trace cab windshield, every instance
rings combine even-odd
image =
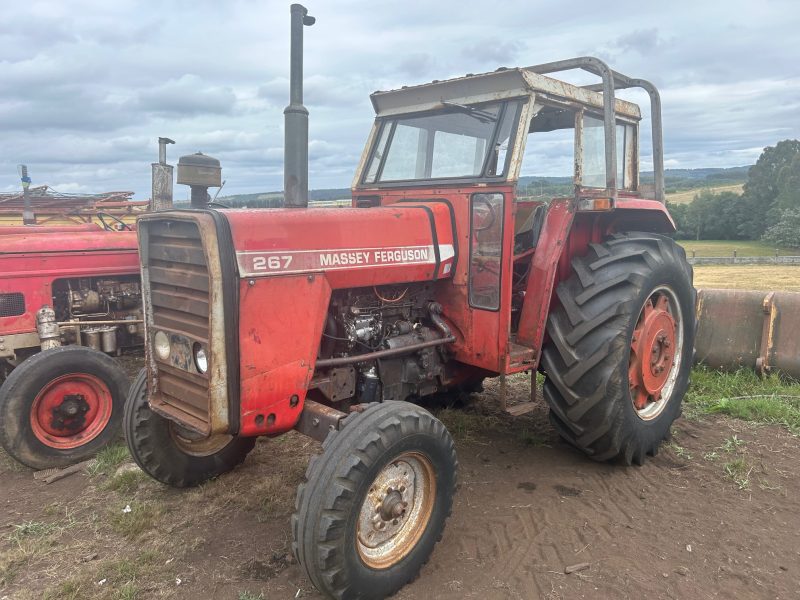
[[[500,178],[506,174],[510,148],[513,143],[512,134],[518,119],[520,101],[507,101],[470,105],[443,103],[446,108],[434,112],[383,119],[363,180],[367,184],[440,179],[486,178]]]

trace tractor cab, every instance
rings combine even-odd
[[[541,345],[544,333],[542,324],[548,303],[525,302],[525,298],[552,297],[554,281],[569,275],[569,257],[613,232],[641,228],[656,231],[672,231],[672,223],[663,206],[663,164],[659,95],[650,83],[614,72],[598,59],[587,57],[529,67],[508,69],[371,94],[376,117],[353,182],[353,206],[365,208],[412,202],[448,203],[461,242],[461,265],[454,266],[453,285],[460,293],[448,293],[439,299],[449,315],[456,314],[465,340],[460,359],[493,372],[508,373],[529,369],[537,363],[535,349]],[[522,165],[537,162],[537,141],[544,133],[572,129],[571,147],[565,150],[573,165],[571,193],[559,198],[530,198],[517,193]],[[643,87],[650,95],[655,184],[644,190],[639,177],[639,125],[642,116],[638,105],[615,97],[616,89]],[[548,77],[544,73],[580,69],[601,77],[599,85],[577,86]],[[571,252],[561,251],[568,244]]]

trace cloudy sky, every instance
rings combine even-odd
[[[348,187],[373,117],[369,92],[508,66],[522,66],[586,54],[599,56],[623,73],[653,80],[663,93],[666,167],[739,166],[753,163],[763,147],[800,134],[800,12],[795,0],[630,2],[560,1],[386,0],[308,0],[306,5],[318,24],[306,29],[306,103],[311,113],[310,188]],[[283,113],[288,94],[288,3],[271,0],[28,0],[24,2],[5,0],[0,23],[0,191],[18,190],[17,163],[27,163],[35,184],[48,184],[62,192],[134,191],[139,199],[149,197],[150,163],[157,158],[157,136],[169,136],[178,142],[168,150],[173,165],[180,155],[201,150],[222,160],[226,194],[282,189]],[[559,174],[559,150],[555,147],[525,169],[536,174]]]

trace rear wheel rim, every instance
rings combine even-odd
[[[417,452],[405,452],[383,468],[372,483],[364,500],[358,517],[356,543],[359,555],[366,565],[375,569],[386,569],[403,560],[416,546],[427,527],[432,515],[436,492],[435,472],[432,464],[426,456]]]
[[[86,373],[70,373],[53,379],[43,386],[32,403],[30,415],[31,428],[35,436],[43,445],[59,450],[69,450],[85,445],[99,436],[109,423],[113,409],[113,397],[107,384],[96,376]]]
[[[664,410],[672,397],[681,367],[683,344],[683,317],[677,295],[669,286],[660,286],[650,294],[641,310],[631,338],[628,374],[631,400],[635,411],[640,418],[647,421],[657,418]]]

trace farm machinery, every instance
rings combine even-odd
[[[23,168],[23,194],[9,194],[0,205],[0,215],[9,225],[0,226],[0,423],[0,443],[13,458],[35,469],[65,466],[90,456],[119,433],[129,381],[124,369],[114,359],[123,349],[142,346],[144,333],[137,238],[132,216],[145,211],[148,203],[131,201],[128,193],[86,197],[47,194],[46,188],[28,189],[27,169]],[[178,182],[192,185],[193,199],[206,203],[208,186],[220,175],[219,162],[201,153],[180,158],[178,165]],[[166,145],[173,140],[159,138],[159,162],[153,164],[153,192],[149,208],[157,211],[172,206],[173,166],[166,164]]]
[[[442,534],[456,488],[457,459],[451,434],[419,401],[431,394],[478,387],[484,378],[541,370],[551,421],[562,438],[596,460],[642,464],[668,434],[688,384],[695,333],[693,274],[682,250],[667,236],[674,225],[664,206],[663,163],[659,93],[651,83],[614,72],[600,60],[586,57],[522,68],[512,68],[371,94],[376,118],[354,177],[351,209],[307,208],[308,113],[302,103],[302,31],[315,20],[297,4],[292,5],[291,100],[286,110],[285,208],[253,210],[177,210],[145,215],[138,220],[146,337],[146,366],[131,387],[123,424],[131,453],[141,468],[155,479],[176,487],[194,486],[242,463],[258,436],[276,436],[294,430],[323,442],[299,487],[292,525],[294,553],[316,588],[334,598],[381,598],[393,593],[416,576]],[[574,131],[574,194],[545,203],[516,197],[516,184],[528,138],[561,128]],[[643,88],[650,97],[655,182],[653,199],[644,198],[639,179],[639,107],[616,97],[617,89]],[[546,75],[575,68],[599,77],[599,85],[575,86]]]

